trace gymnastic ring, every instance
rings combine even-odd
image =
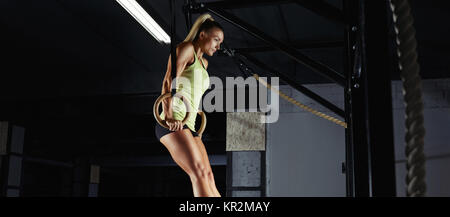
[[[201,137],[206,127],[207,120],[206,117],[205,113],[202,111],[198,111],[198,113],[201,117],[201,121],[202,119],[201,124],[199,130],[197,132],[199,135]]]
[[[153,113],[156,120],[161,126],[167,129],[169,129],[169,127],[166,123],[164,119],[163,121],[159,115],[158,109],[160,105],[163,100],[172,96],[172,94],[173,93],[169,92],[158,97],[154,104],[153,109]],[[190,112],[186,112],[186,115],[182,122],[183,127],[184,126],[188,119],[190,115]],[[179,97],[182,98],[184,105],[185,103],[185,105],[187,109],[189,105],[186,100],[183,96]]]
[[[153,109],[153,113],[156,120],[161,126],[167,129],[169,129],[169,127],[166,123],[165,121],[160,118],[158,110],[159,106],[163,100],[167,98],[172,96],[171,92],[168,92],[158,97],[154,104]],[[200,127],[200,128],[197,133],[201,136],[204,131],[206,127],[206,115],[201,111],[196,112],[201,116],[202,121]],[[186,112],[186,115],[182,122],[183,127],[191,115],[190,112]],[[185,97],[181,96],[180,98],[182,98],[184,105],[185,103],[185,105],[187,109],[189,105]]]

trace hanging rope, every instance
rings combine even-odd
[[[347,128],[347,124],[344,122],[333,117],[318,111],[310,107],[303,104],[288,96],[282,92],[277,89],[273,88],[272,86],[261,79],[259,77],[255,72],[252,77],[254,77],[262,84],[273,91],[274,91],[278,94],[283,98],[290,102],[307,111],[310,112],[315,115],[325,119],[341,126],[345,128]]]
[[[407,190],[406,194],[410,197],[424,197],[426,192],[425,171],[424,138],[425,134],[423,112],[422,87],[420,75],[419,76],[420,67],[417,61],[417,50],[416,52],[417,43],[415,37],[415,30],[413,26],[413,18],[411,13],[409,4],[407,0],[390,0],[390,6],[393,13],[394,28],[396,33],[397,41],[397,52],[399,59],[400,76],[403,83],[403,94],[406,106],[405,110],[406,116],[405,124],[406,132],[405,138],[406,142],[406,163],[407,171],[406,180]]]
[[[220,51],[226,55],[232,57],[235,63],[239,68],[245,77],[246,76],[252,76],[267,88],[270,89],[275,92],[283,98],[290,102],[307,111],[310,112],[315,115],[330,121],[339,125],[345,128],[347,128],[347,124],[343,121],[337,119],[333,117],[318,111],[310,107],[303,104],[288,96],[282,92],[277,89],[273,88],[271,85],[264,81],[265,80],[260,79],[258,74],[254,73],[250,67],[244,67],[245,63],[240,59],[236,56],[235,52],[233,49],[229,49],[224,42],[222,50]]]
[[[288,96],[282,92],[277,89],[274,88],[269,84],[263,80],[259,78],[259,75],[255,73],[248,67],[244,67],[244,62],[235,56],[235,51],[231,49],[230,50],[226,44],[223,44],[223,48],[224,47],[221,51],[226,55],[232,57],[235,63],[244,74],[244,76],[248,76],[250,75],[252,76],[267,88],[270,89],[275,92],[283,98],[290,102],[307,111],[317,116],[325,119],[341,126],[345,128],[347,128],[347,123],[331,116],[318,111],[310,107],[303,104]]]

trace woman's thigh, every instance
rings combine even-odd
[[[209,168],[211,170],[210,162],[208,156],[205,146],[200,137],[194,137],[194,139],[196,142],[197,146],[200,151],[202,155],[202,158],[204,162]]]
[[[163,145],[167,148],[173,159],[186,173],[191,174],[195,168],[195,163],[203,162],[203,158],[202,153],[197,143],[189,129],[184,129],[182,130],[176,131],[169,134],[163,136],[160,140]]]

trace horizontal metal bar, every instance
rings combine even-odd
[[[346,83],[344,76],[335,71],[329,67],[319,62],[315,61],[307,56],[302,54],[293,48],[275,39],[233,15],[221,9],[215,8],[210,8],[205,6],[204,8],[199,10],[205,10],[212,13],[228,22],[245,31],[255,37],[276,48],[280,50],[291,58],[300,63],[308,67],[314,71],[344,87],[345,87]]]
[[[97,157],[92,159],[92,162],[101,166],[102,167],[125,167],[148,166],[178,166],[169,155],[164,156],[147,156],[141,157],[135,156],[125,157],[127,156],[105,157]],[[211,166],[222,166],[226,165],[226,155],[207,155],[211,162]]]
[[[226,1],[206,2],[199,2],[199,4],[206,4],[210,7],[226,9],[235,9],[242,8],[255,7],[266,6],[270,5],[277,4],[296,3],[295,2],[294,0],[241,0],[239,1]]]
[[[322,0],[296,0],[296,3],[301,6],[325,18],[338,24],[346,24],[346,23],[343,12],[339,9],[327,3]]]
[[[51,160],[39,158],[34,157],[24,156],[23,159],[25,162],[36,163],[42,164],[55,166],[62,167],[72,168],[73,167],[73,163],[64,162],[60,161]]]
[[[228,188],[230,189],[228,190],[235,191],[260,191],[262,190],[262,186],[233,186]]]
[[[293,44],[287,45],[297,49],[305,49],[324,48],[328,48],[343,47],[344,44],[343,41],[315,41],[313,42],[304,42]],[[235,51],[238,52],[252,53],[253,52],[264,52],[276,50],[278,50],[274,48],[269,46],[255,46],[257,47],[241,48],[234,48]]]
[[[200,2],[198,3],[211,8],[234,9],[254,7],[268,6],[276,4],[278,5],[283,4],[295,3],[306,9],[311,11],[335,23],[342,25],[346,23],[343,12],[339,9],[321,0],[243,0],[239,1],[227,1],[205,2]]]
[[[290,78],[283,73],[278,71],[274,69],[262,62],[257,59],[251,55],[243,53],[238,53],[242,56],[253,63],[257,66],[266,70],[275,75],[279,76],[281,80],[282,80],[287,83],[294,88],[302,93],[330,110],[340,116],[344,118],[345,118],[345,112],[341,109],[327,100],[323,98],[307,88],[295,82]]]

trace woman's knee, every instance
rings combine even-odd
[[[193,164],[192,172],[191,176],[193,176],[193,178],[202,179],[210,179],[212,176],[212,172],[208,165],[205,162],[201,161],[195,161]]]

